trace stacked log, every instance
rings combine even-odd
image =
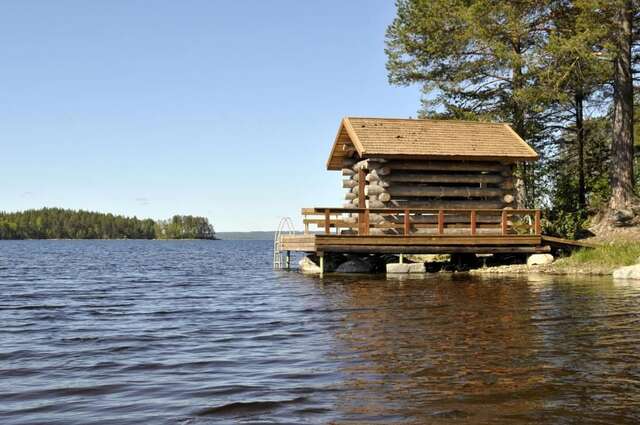
[[[366,177],[367,185],[364,192],[371,204],[377,207],[441,208],[446,209],[463,208],[502,208],[511,206],[514,200],[513,191],[512,167],[498,162],[480,161],[444,161],[400,160],[376,161],[369,159]]]
[[[349,158],[343,161],[343,186],[346,190],[345,199],[345,207],[359,207],[363,198],[366,208],[413,208],[436,209],[496,209],[514,207],[514,184],[511,165],[493,161],[461,161],[380,159],[374,158],[359,160]],[[370,223],[375,224],[394,221],[392,217],[370,214]]]

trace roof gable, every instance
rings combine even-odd
[[[362,157],[382,157],[472,160],[493,160],[509,162],[537,160],[539,156],[521,137],[514,132],[508,124],[483,122],[446,120],[374,118],[345,117],[342,121],[327,164],[327,169],[336,170],[342,168],[342,159],[356,152]]]

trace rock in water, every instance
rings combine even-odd
[[[613,279],[629,279],[640,280],[640,264],[637,264],[629,266],[623,267],[613,270]]]
[[[389,274],[414,273],[426,273],[425,263],[402,263],[404,264],[396,263],[390,263],[386,265],[386,272]]]
[[[554,259],[553,255],[549,254],[533,254],[528,257],[527,262],[527,266],[552,264],[551,263],[555,260]]]
[[[390,264],[386,264],[386,271],[388,274],[392,274],[409,273],[409,264],[407,263],[388,263]]]
[[[358,259],[353,259],[345,262],[341,264],[334,270],[338,273],[369,273],[373,272],[373,268],[371,264],[362,260]]]
[[[305,257],[299,261],[299,271],[303,273],[304,274],[320,274],[321,271],[319,266],[310,259],[311,258]]]

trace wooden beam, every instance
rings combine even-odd
[[[438,213],[438,234],[442,235],[444,232],[444,210],[440,209]]]
[[[537,235],[541,235],[542,231],[541,226],[541,212],[540,210],[536,210],[534,214],[534,233]]]
[[[359,200],[358,207],[360,208],[364,208],[366,207],[365,200],[365,188],[366,182],[365,177],[366,173],[364,169],[359,169],[358,172],[358,186]]]
[[[498,174],[435,174],[413,173],[404,173],[402,174],[392,174],[384,179],[384,181],[395,182],[433,183],[466,183],[475,184],[486,183],[497,184],[503,182],[503,177]]]
[[[444,199],[440,200],[412,198],[409,200],[400,200],[392,198],[390,204],[403,208],[408,207],[412,209],[436,209],[443,208],[448,210],[457,209],[500,209],[506,204],[501,200],[495,200],[491,201],[483,200],[450,200]]]
[[[324,216],[324,231],[326,235],[330,234],[330,211],[329,209],[325,209]]]
[[[391,160],[386,164],[392,171],[392,175],[394,170],[413,170],[436,171],[460,171],[464,172],[475,171],[500,172],[504,171],[508,167],[497,162],[470,161],[466,162],[458,161],[448,161],[422,160],[418,161],[404,160]]]
[[[331,245],[323,245],[322,248],[324,252],[357,253],[404,254],[440,254],[463,253],[488,254],[503,253],[545,253],[551,250],[549,246],[479,246],[475,247],[463,246],[405,246],[389,245],[353,246]]]
[[[411,228],[410,221],[410,211],[407,209],[405,209],[404,212],[404,227],[403,231],[405,236],[408,236],[410,233]]]
[[[572,240],[542,235],[541,237],[542,241],[549,244],[553,246],[562,247],[574,247],[593,248],[597,248],[600,244],[589,242],[582,241],[578,240]]]
[[[396,185],[393,185],[388,188],[388,193],[393,197],[437,197],[441,198],[452,197],[502,197],[505,191],[501,188],[457,187],[435,186]]]
[[[508,217],[507,214],[507,210],[503,210],[501,214],[501,232],[503,236],[506,236],[507,235],[508,225],[508,220],[507,222]]]
[[[468,234],[450,235],[444,235],[413,235],[409,236],[393,235],[362,236],[358,235],[316,235],[315,241],[318,246],[325,245],[425,245],[451,245],[472,246],[495,245],[501,246],[514,245],[540,245],[541,237],[529,235],[510,235],[506,236],[496,235],[478,235],[471,239]]]
[[[472,210],[470,213],[470,227],[471,235],[474,236],[476,235],[477,223],[477,214],[476,210]]]
[[[369,229],[370,225],[369,218],[369,212],[370,211],[366,210],[365,211],[363,214],[363,219],[362,230],[361,234],[365,236],[369,234]]]

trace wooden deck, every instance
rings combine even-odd
[[[383,208],[379,209],[343,208],[310,208],[301,210],[304,216],[305,234],[283,236],[280,247],[283,251],[362,253],[387,253],[392,254],[415,253],[425,254],[448,253],[530,253],[549,252],[551,248],[542,241],[539,210],[485,209],[464,210],[460,209],[443,210],[421,209],[399,209]],[[313,232],[310,226],[316,226],[321,231]]]

